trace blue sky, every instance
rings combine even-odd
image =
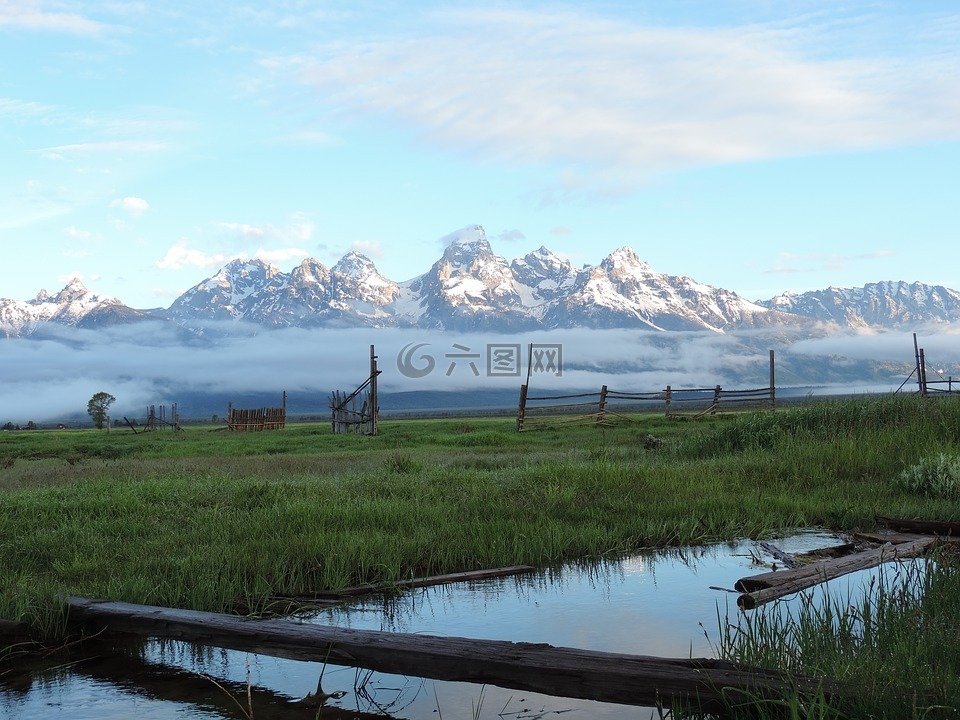
[[[192,3],[0,0],[0,296],[27,300],[43,287],[54,292],[76,274],[92,289],[139,307],[165,306],[235,256],[259,256],[287,270],[309,255],[330,265],[351,248],[368,254],[386,276],[402,281],[422,272],[440,255],[439,238],[465,225],[483,224],[495,251],[512,259],[544,244],[579,264],[596,262],[621,245],[631,245],[660,272],[684,274],[757,300],[779,293],[900,278],[960,288],[960,6],[953,2],[851,2],[728,0],[713,2],[353,2]]]

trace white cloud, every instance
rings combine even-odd
[[[473,148],[478,153],[526,163],[558,163],[581,182],[596,180],[597,172],[627,183],[667,169],[960,138],[960,61],[955,53],[930,51],[927,56],[826,58],[816,56],[829,30],[820,25],[683,28],[648,27],[626,21],[612,21],[581,13],[490,11],[445,15],[454,23],[437,32],[364,43],[343,43],[325,48],[322,55],[273,58],[263,67],[294,75],[317,90],[342,116],[377,115],[412,128],[430,142]]]
[[[110,208],[119,208],[134,216],[141,215],[150,209],[149,203],[144,199],[137,197],[125,197],[125,198],[113,200],[110,204]]]
[[[292,260],[300,260],[309,256],[309,251],[298,248],[272,249],[264,249],[260,248],[253,253],[253,257],[257,258],[269,264],[276,265],[280,265],[285,264]]]
[[[86,241],[100,239],[100,235],[91,231],[84,230],[71,226],[66,231],[67,235],[71,238],[82,241]],[[89,254],[83,251],[72,250],[64,252],[65,256],[79,257]]]
[[[187,248],[185,240],[181,240],[170,248],[162,259],[155,262],[153,266],[158,269],[169,270],[177,270],[187,267],[197,267],[209,269],[218,268],[230,261],[232,257],[226,254],[220,253],[209,254],[199,250]]]
[[[237,234],[244,239],[260,239],[268,235],[274,234],[275,230],[270,226],[262,226],[243,223],[227,222],[220,222],[215,224],[221,228]]]
[[[381,245],[378,241],[364,240],[355,240],[350,245],[350,250],[361,254],[373,259],[378,259],[383,257],[383,251]]]
[[[61,12],[48,9],[44,6],[51,4],[33,0],[5,0],[0,2],[0,27],[8,26],[33,30],[42,30],[57,31],[81,34],[95,34],[101,32],[106,26],[101,23],[78,14]]]
[[[76,280],[83,282],[84,278],[83,274],[77,271],[72,272],[68,273],[57,276],[57,281],[64,285],[69,284],[71,281]]]

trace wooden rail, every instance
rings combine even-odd
[[[289,620],[260,620],[210,613],[73,597],[67,600],[71,622],[98,631],[103,630],[186,641],[285,658],[365,668],[381,672],[445,680],[489,684],[524,691],[639,706],[683,704],[708,710],[721,710],[729,702],[781,696],[785,687],[796,687],[802,692],[834,694],[838,688],[815,678],[789,677],[779,672],[747,667],[709,658],[663,658],[554,647],[550,645],[361,630],[300,623]]]

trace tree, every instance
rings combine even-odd
[[[107,392],[99,392],[94,394],[88,403],[87,410],[98,430],[103,429],[107,416],[107,412],[111,404],[117,399]]]
[[[13,423],[8,421],[2,426],[2,430],[5,431],[11,431],[15,429],[15,427]]]
[[[34,430],[38,428],[37,424],[32,420],[27,423],[26,428],[30,430]]]

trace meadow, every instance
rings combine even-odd
[[[256,609],[276,593],[301,593],[421,575],[521,564],[547,566],[567,559],[744,537],[757,538],[800,527],[819,526],[848,531],[875,528],[875,514],[960,521],[960,403],[895,396],[828,401],[783,410],[684,421],[651,414],[612,428],[578,427],[518,433],[508,418],[383,421],[379,437],[333,435],[328,424],[289,425],[283,432],[234,433],[203,427],[135,435],[127,429],[0,433],[0,618],[27,621],[37,634],[54,642],[64,634],[64,615],[58,597],[76,595],[213,611],[226,611],[237,602]]]

